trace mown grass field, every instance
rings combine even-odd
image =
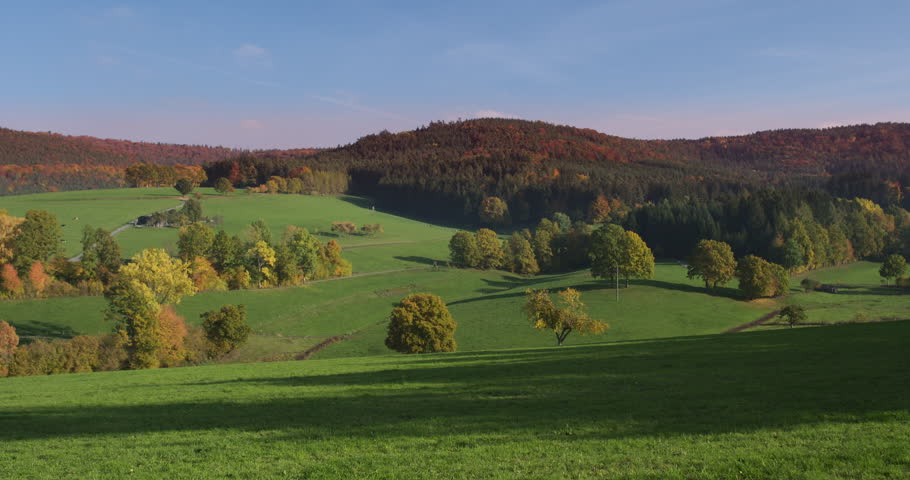
[[[910,465],[910,321],[587,345],[413,356],[373,357],[1,379],[0,388],[0,478],[112,478],[171,479],[238,478],[554,479],[561,478],[736,479],[907,478]]]

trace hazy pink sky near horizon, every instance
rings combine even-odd
[[[490,108],[453,110],[449,112],[417,114],[393,114],[369,112],[338,112],[269,114],[265,112],[233,113],[202,111],[190,111],[137,114],[116,111],[74,112],[47,114],[34,110],[9,115],[9,111],[0,114],[0,127],[23,130],[151,142],[221,146],[248,149],[311,147],[330,147],[350,143],[365,135],[385,130],[395,132],[414,129],[433,121],[489,117],[520,118],[593,129],[612,135],[633,138],[656,139],[691,138],[748,134],[756,131],[789,128],[821,128],[850,124],[905,121],[909,116],[898,110],[863,111],[859,107],[846,114],[843,108],[816,106],[794,106],[789,110],[756,108],[746,111],[738,109],[699,111],[674,110],[606,113],[598,116],[597,112],[540,114]]]

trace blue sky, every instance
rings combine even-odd
[[[642,138],[685,138],[744,133],[766,129],[910,120],[910,2],[695,0],[691,1],[503,2],[474,2],[264,2],[17,2],[4,4],[0,22],[0,127],[151,141],[234,146],[248,148],[334,146],[380,130],[403,131],[434,121],[483,116],[509,116],[587,127],[618,135]]]

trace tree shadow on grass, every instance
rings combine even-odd
[[[447,261],[438,259],[432,259],[427,257],[419,256],[394,256],[393,259],[409,262],[433,266],[434,264],[440,267],[447,265]]]
[[[453,435],[493,435],[504,438],[529,432],[558,441],[600,440],[641,436],[737,433],[818,423],[870,421],[896,421],[910,409],[906,351],[910,322],[775,331],[595,346],[441,355],[403,359],[397,364],[346,363],[336,367],[349,372],[318,374],[327,363],[315,362],[277,370],[287,375],[180,383],[180,372],[162,372],[156,381],[178,380],[168,384],[116,384],[117,375],[104,378],[121,391],[121,404],[94,405],[82,400],[80,405],[0,408],[0,441],[172,431],[184,432],[218,430],[271,431],[262,441],[349,437],[378,441],[389,438]],[[168,395],[156,403],[145,400],[151,390],[167,389]],[[573,431],[569,439],[558,432]],[[211,373],[226,376],[228,370]]]
[[[738,300],[745,299],[737,289],[729,287],[720,287],[712,289],[686,284],[676,283],[650,279],[637,279],[630,282],[634,285],[639,285],[648,286],[661,289],[678,291],[688,293],[695,293]]]
[[[495,293],[509,290],[497,289],[488,289],[482,288],[477,291],[483,295],[459,300],[446,304],[450,306],[456,305],[511,298],[525,297],[525,289],[507,293]],[[588,283],[584,284],[567,286],[581,292],[586,292],[606,289],[604,285],[596,283]],[[532,288],[534,282],[526,286],[526,288]]]
[[[68,325],[39,321],[30,321],[27,323],[18,323],[13,321],[9,323],[16,329],[17,336],[23,337],[46,337],[69,338],[80,334]]]

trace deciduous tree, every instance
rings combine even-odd
[[[200,223],[194,223],[180,228],[177,245],[180,258],[185,261],[189,261],[197,257],[206,257],[210,255],[215,239],[215,233],[210,226]]]
[[[762,258],[752,255],[747,255],[740,260],[737,267],[737,276],[739,280],[739,288],[746,297],[751,299],[755,298],[777,296],[785,294],[789,287],[788,274],[782,266],[768,262]]]
[[[477,266],[479,262],[479,255],[475,236],[467,232],[459,231],[454,234],[449,243],[450,259],[455,266],[466,268],[472,268]]]
[[[505,258],[501,243],[495,231],[487,229],[479,229],[475,235],[475,241],[477,248],[477,267],[483,269],[495,269],[501,267]]]
[[[732,249],[728,243],[712,240],[700,240],[688,261],[687,272],[690,279],[697,277],[701,278],[705,283],[706,288],[715,288],[728,282],[735,277],[737,264]]]
[[[275,255],[275,250],[268,245],[267,241],[259,240],[247,251],[246,256],[251,267],[251,274],[253,278],[257,283],[259,287],[267,286],[272,284],[274,280],[274,268],[276,260]]]
[[[192,192],[196,185],[190,180],[186,178],[180,178],[175,182],[174,188],[182,195],[186,195]]]
[[[18,298],[22,296],[24,292],[24,286],[15,268],[10,264],[4,264],[0,269],[0,290],[7,298]]]
[[[533,249],[529,241],[521,233],[515,232],[509,239],[507,243],[506,254],[506,261],[511,271],[517,273],[524,275],[534,275],[540,272],[540,268],[535,257]]]
[[[11,359],[17,348],[19,342],[19,338],[14,327],[5,321],[0,321],[0,377],[5,377],[8,373],[8,367]]]
[[[790,305],[785,307],[778,313],[778,317],[782,319],[792,328],[794,325],[805,322],[807,315],[805,308],[799,305]]]
[[[500,225],[509,223],[509,212],[508,205],[501,198],[495,197],[485,197],[482,202],[478,214],[482,223],[490,225]]]
[[[906,259],[899,254],[892,254],[885,259],[879,270],[880,276],[886,279],[897,279],[903,275],[907,268]]]
[[[597,196],[595,200],[591,204],[589,208],[591,221],[594,223],[604,223],[609,221],[610,215],[612,209],[610,203],[603,194]]]
[[[535,328],[552,330],[556,336],[557,344],[561,346],[569,334],[574,331],[584,334],[588,333],[599,334],[605,331],[608,327],[606,323],[591,319],[587,313],[585,304],[581,300],[581,294],[575,289],[569,288],[559,292],[560,303],[559,307],[552,301],[548,289],[538,290],[527,289],[526,294],[527,301],[523,309],[528,316],[528,319]]]
[[[219,310],[209,311],[201,314],[202,323],[205,335],[210,345],[210,355],[215,358],[221,357],[243,345],[248,339],[253,330],[247,323],[247,313],[244,305],[225,305]]]
[[[424,293],[410,295],[402,300],[393,310],[390,316],[388,331],[385,343],[388,348],[403,353],[453,352],[457,349],[454,334],[457,326],[455,321],[440,297]]]
[[[654,269],[654,256],[650,249],[636,233],[624,230],[620,226],[612,224],[605,224],[593,232],[591,236],[590,256],[593,276],[610,280],[616,280],[616,274],[625,279],[628,286],[629,277],[646,278],[652,278]]]
[[[214,189],[219,193],[223,195],[234,191],[234,186],[228,178],[222,177],[216,180],[214,184]]]
[[[14,245],[14,263],[22,272],[36,261],[45,262],[59,252],[61,248],[60,244],[62,236],[62,231],[56,216],[49,212],[41,210],[29,210],[26,214],[25,220],[18,226],[18,232],[15,236]]]
[[[85,274],[89,280],[100,280],[105,283],[109,281],[112,275],[117,272],[122,261],[120,246],[109,232],[101,228],[95,229],[87,225],[83,230],[82,243],[83,252],[81,261]]]
[[[38,297],[42,296],[45,290],[52,279],[45,270],[43,262],[34,262],[29,269],[28,276],[31,295]]]

